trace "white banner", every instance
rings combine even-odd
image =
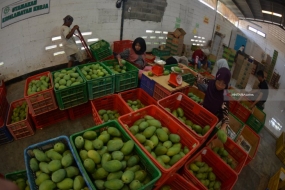
[[[44,14],[48,14],[50,9],[50,0],[21,0],[19,1],[9,5],[2,8],[1,21],[1,28],[3,28],[7,26],[22,20],[32,17]]]

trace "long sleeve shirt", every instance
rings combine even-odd
[[[229,124],[229,119],[228,115],[229,113],[228,108],[229,104],[228,101],[224,101],[222,104],[220,109],[217,115],[217,116],[222,123],[222,125],[225,124]],[[202,81],[202,83],[207,84],[209,83],[209,79],[203,78]],[[196,81],[198,82],[198,74],[196,77]]]
[[[137,59],[135,60],[130,60],[131,54],[131,53],[135,53],[132,51],[129,50],[131,49],[125,49],[124,51],[119,54],[118,55],[119,58],[125,59],[130,61],[137,65],[139,69],[143,69],[146,65],[146,63],[143,56],[141,55],[137,55]]]

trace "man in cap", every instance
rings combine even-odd
[[[72,65],[75,61],[80,61],[78,62],[83,63],[84,59],[83,60],[83,55],[81,51],[76,44],[75,40],[73,36],[75,30],[79,29],[79,26],[75,24],[71,30],[70,27],[72,25],[73,21],[73,17],[72,17],[69,15],[68,15],[62,20],[64,20],[64,24],[61,27],[61,38],[63,42],[63,45],[65,53],[68,57],[69,62],[68,63],[68,67],[71,67]]]

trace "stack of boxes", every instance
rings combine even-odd
[[[166,43],[166,48],[170,50],[170,54],[172,55],[176,55],[181,56],[183,51],[183,45],[184,37],[186,33],[182,28],[178,28],[173,32],[168,32]]]
[[[239,73],[236,84],[236,87],[240,89],[244,89],[246,86],[248,82],[252,69],[254,64],[250,62],[247,59],[243,61],[240,71],[240,75]]]
[[[232,77],[232,78],[237,80],[241,70],[244,60],[244,56],[239,54],[238,56],[235,65],[236,63],[234,70]]]
[[[270,85],[277,89],[279,88],[279,84],[277,83],[279,83],[280,75],[274,72],[270,82]]]
[[[224,47],[224,49],[222,57],[227,60],[230,70],[231,69],[234,63],[234,60],[236,52],[235,50],[227,47]]]
[[[273,74],[274,68],[276,64],[278,55],[278,53],[275,49],[273,55],[272,59],[271,64],[266,66],[265,73],[266,71],[267,75],[266,80],[268,84],[271,80]]]

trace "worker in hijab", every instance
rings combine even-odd
[[[231,73],[229,69],[224,67],[223,67],[218,70],[218,71],[214,80],[203,79],[204,84],[205,83],[209,85],[208,86],[205,95],[203,106],[205,108],[213,114],[216,115],[221,123],[221,129],[226,131],[226,126],[227,126],[229,122],[228,113],[228,102],[226,98],[227,93],[226,89],[228,89],[229,83],[231,79]],[[189,68],[180,64],[179,65],[183,70],[188,70],[197,77],[197,80],[201,80],[196,72],[193,71]]]
[[[73,35],[76,30],[80,28],[79,27],[78,25],[74,25],[72,29],[70,29],[71,24],[72,26],[73,21],[73,17],[72,17],[69,15],[68,15],[62,20],[64,20],[64,24],[61,27],[61,37],[64,50],[69,62],[68,63],[68,67],[71,67],[75,61],[77,61],[81,63],[81,64],[84,63],[83,55],[81,51],[78,46],[77,46],[74,38]]]
[[[153,68],[151,66],[147,66],[146,57],[146,44],[144,39],[140,37],[135,39],[132,45],[132,48],[125,49],[125,50],[117,55],[117,58],[120,65],[122,66],[121,60],[124,59],[130,62],[136,66],[139,70],[139,78],[141,78],[142,73],[145,71],[149,71]]]
[[[199,80],[197,81],[197,85],[198,89],[205,93],[206,93],[208,85],[209,84],[204,83],[204,77],[200,75],[199,76]],[[221,68],[225,68],[229,69],[229,67],[226,59],[219,59],[216,63],[218,70]]]

